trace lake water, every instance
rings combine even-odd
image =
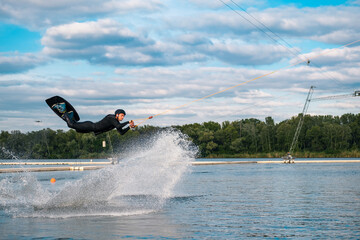
[[[168,133],[151,140],[152,144],[141,146],[127,155],[119,165],[112,165],[100,170],[79,172],[50,172],[7,174],[0,174],[0,239],[250,239],[360,239],[360,163],[258,164],[192,166],[188,163],[194,160],[192,147],[177,133]],[[53,176],[57,181],[53,184],[49,182]]]

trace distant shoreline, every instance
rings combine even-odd
[[[296,152],[291,155],[295,158],[360,158],[360,151],[354,150],[352,151],[346,151],[339,153],[327,153],[319,152],[321,153],[313,152]],[[211,159],[212,158],[281,158],[287,154],[284,152],[282,153],[276,152],[274,153],[259,153],[251,154],[247,153],[233,154],[211,154],[205,158]]]

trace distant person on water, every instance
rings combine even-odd
[[[76,122],[74,119],[70,117],[70,113],[64,113],[63,118],[67,123],[68,127],[71,128],[75,129],[77,132],[81,133],[85,133],[94,132],[96,136],[97,135],[111,130],[115,128],[122,135],[126,133],[130,128],[135,128],[134,122],[132,120],[124,122],[125,123],[120,123],[124,118],[126,114],[124,110],[122,109],[117,109],[114,114],[110,114],[106,116],[101,120],[97,122],[94,123],[90,121],[80,122]],[[125,128],[124,128],[126,125],[130,125]]]

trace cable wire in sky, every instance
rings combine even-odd
[[[329,79],[331,79],[339,83],[341,83],[341,82],[329,74],[320,69],[320,66],[319,66],[309,59],[305,57],[302,53],[290,44],[290,43],[273,31],[267,26],[251,14],[244,8],[237,3],[232,0],[230,0],[235,6],[242,10],[242,12],[246,13],[247,17],[248,16],[255,21],[250,20],[250,19],[246,17],[230,5],[226,3],[222,0],[218,0],[221,2],[226,6],[233,11],[238,15],[262,32],[277,44],[283,47],[290,53],[297,58],[301,59],[302,60],[306,60],[307,64],[309,65],[310,63],[319,69],[320,73],[324,76]],[[271,33],[267,32],[263,29],[265,29]],[[279,40],[275,39],[278,38]],[[301,56],[302,58],[298,57]],[[256,25],[255,22],[253,22],[256,21]]]

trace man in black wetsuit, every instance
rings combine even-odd
[[[118,132],[122,135],[126,133],[130,128],[135,128],[133,120],[122,123],[120,123],[124,118],[126,114],[124,110],[120,109],[119,109],[115,111],[115,114],[110,114],[106,116],[101,120],[95,123],[94,123],[90,121],[81,122],[77,122],[70,118],[67,112],[63,116],[63,117],[66,121],[69,128],[72,128],[81,133],[85,133],[94,132],[96,136],[97,135],[111,130],[115,128],[116,128]],[[129,124],[129,126],[125,128],[124,127]]]

